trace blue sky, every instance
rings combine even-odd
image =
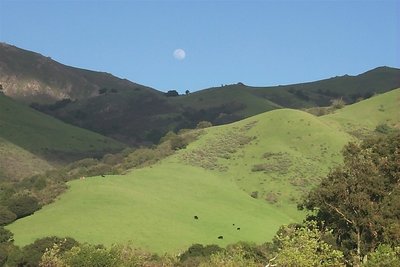
[[[96,1],[92,0],[70,1],[0,0],[0,41],[49,56],[64,64],[87,69],[110,72],[114,75],[164,91],[174,89],[182,92],[187,89],[193,91],[219,85],[241,82],[255,86],[264,86],[305,82],[346,74],[355,75],[376,67],[385,65],[400,68],[400,1],[166,1]],[[177,47],[186,51],[186,57],[182,60],[175,59],[172,54]]]

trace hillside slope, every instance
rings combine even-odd
[[[177,252],[194,243],[226,245],[238,241],[250,241],[259,243],[271,239],[281,224],[299,221],[303,217],[302,213],[296,210],[296,200],[334,165],[341,161],[340,149],[352,137],[320,121],[320,119],[302,111],[283,109],[258,115],[236,123],[203,129],[199,139],[175,154],[152,166],[132,171],[124,175],[116,176],[96,177],[70,182],[70,188],[60,199],[31,216],[17,221],[7,227],[15,233],[16,244],[27,244],[39,237],[51,235],[71,236],[81,241],[108,244],[131,241],[134,245],[161,253],[166,251]],[[222,240],[216,237],[225,236]],[[200,217],[195,221],[194,216]]]
[[[57,201],[30,216],[17,221],[6,227],[15,233],[15,242],[19,245],[27,244],[40,237],[54,235],[75,237],[78,241],[107,244],[131,241],[134,245],[156,252],[178,252],[195,243],[226,245],[238,241],[250,241],[260,243],[271,239],[280,225],[301,220],[305,215],[295,209],[297,200],[328,173],[329,169],[342,162],[341,150],[348,141],[358,140],[347,132],[348,118],[360,125],[369,125],[371,131],[375,125],[386,122],[396,126],[400,121],[398,103],[400,90],[395,90],[347,107],[332,115],[319,117],[297,110],[281,109],[268,112],[231,124],[203,129],[198,139],[173,155],[152,166],[133,170],[124,175],[89,178],[70,182],[70,189]],[[381,105],[386,110],[380,111]]]
[[[17,180],[44,172],[44,171],[52,169],[53,167],[50,163],[38,156],[0,137],[0,181],[11,180]]]
[[[124,145],[111,139],[92,132],[69,125],[14,101],[10,98],[0,93],[0,166],[3,174],[13,175],[15,179],[30,175],[50,168],[52,164],[64,163],[73,160],[86,157],[103,155],[108,152],[117,151],[123,149]]]
[[[257,87],[247,86],[242,83],[211,88],[175,97],[168,97],[162,92],[104,73],[75,68],[61,64],[39,54],[2,43],[0,47],[0,83],[3,87],[5,94],[25,103],[33,104],[36,109],[71,124],[88,129],[129,144],[139,146],[157,142],[169,130],[177,131],[183,128],[195,128],[198,122],[205,120],[215,125],[225,124],[278,108],[302,108],[330,105],[331,99],[342,98],[348,103],[368,98],[375,93],[381,93],[400,87],[400,70],[388,67],[380,67],[355,76],[348,75],[307,83],[268,87]]]
[[[356,136],[364,136],[375,129],[379,125],[383,124],[393,128],[400,129],[400,88],[398,88],[389,92],[375,96],[371,98],[352,105],[346,106],[342,109],[338,110],[333,114],[323,116],[322,119],[328,122],[335,122],[342,126],[346,131]]]
[[[310,83],[275,87],[254,88],[240,84],[208,89],[182,96],[174,97],[153,96],[136,94],[132,95],[130,91],[105,94],[91,98],[69,103],[58,108],[39,107],[40,110],[67,122],[82,127],[92,130],[131,144],[138,144],[148,142],[155,142],[169,130],[178,130],[182,128],[194,128],[199,121],[205,120],[217,125],[225,124],[268,111],[285,107],[300,108],[313,106],[330,105],[331,99],[342,98],[349,103],[362,98],[367,98],[378,92],[384,92],[400,86],[400,70],[388,68],[379,68],[357,76],[344,76]]]
[[[56,101],[64,99],[73,99],[71,100],[83,99],[100,95],[99,90],[107,90],[111,91],[130,90],[133,92],[140,91],[146,91],[147,94],[160,94],[156,90],[131,82],[127,80],[118,78],[108,73],[85,70],[64,65],[57,62],[48,57],[4,43],[0,43],[0,83],[3,86],[5,94],[13,98],[26,103],[53,103]]]

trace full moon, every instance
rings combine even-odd
[[[186,54],[184,50],[180,48],[175,50],[174,49],[173,55],[175,59],[179,60],[183,60],[186,56]]]

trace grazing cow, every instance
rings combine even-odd
[[[101,175],[101,177],[105,177],[105,175]]]
[[[232,225],[233,226],[235,226],[234,222]]]
[[[199,219],[198,216],[194,216],[194,219],[198,220]]]
[[[240,227],[238,227],[237,230],[240,230]]]
[[[218,239],[223,239],[223,236],[218,236]]]

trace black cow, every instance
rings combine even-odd
[[[198,216],[194,216],[194,219],[198,220],[199,219]]]
[[[240,227],[238,227],[237,230],[240,230]]]
[[[218,239],[223,239],[223,236],[218,236]]]

